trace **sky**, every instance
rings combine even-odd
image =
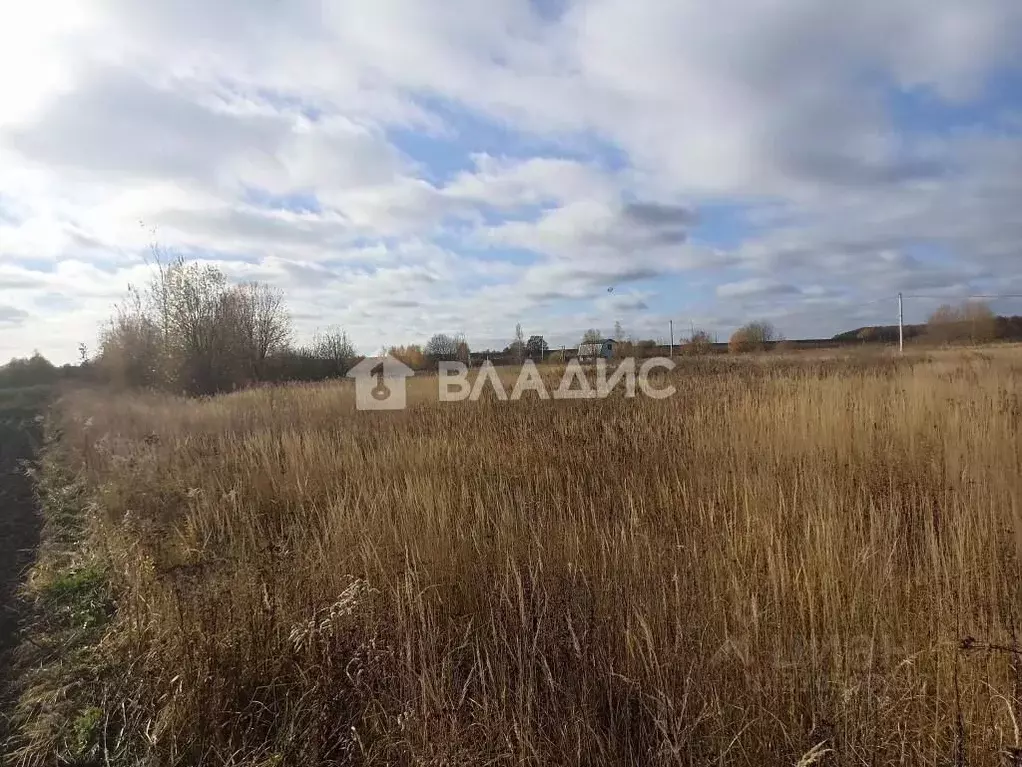
[[[534,0],[36,0],[0,8],[0,360],[38,350],[58,363],[76,360],[80,342],[94,350],[100,330],[130,286],[148,280],[151,248],[218,265],[232,280],[262,280],[283,289],[300,341],[327,327],[343,327],[366,355],[393,344],[423,343],[434,333],[463,333],[473,348],[504,348],[518,324],[556,346],[575,343],[587,327],[664,341],[701,328],[723,340],[746,320],[769,320],[787,337],[822,337],[864,325],[896,322],[898,292],[904,293],[906,322],[921,322],[936,305],[971,295],[1022,295],[1022,2],[1009,0]],[[1022,298],[991,301],[1000,313],[1022,313]]]

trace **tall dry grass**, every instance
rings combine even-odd
[[[263,389],[203,401],[79,392],[62,402],[63,448],[96,493],[94,539],[111,564],[119,612],[104,647],[118,661],[102,706],[114,760],[153,765],[500,764],[1004,764],[1016,746],[1022,697],[1014,637],[1022,625],[1019,556],[1022,545],[1022,354],[1010,350],[989,354],[957,353],[924,359],[698,360],[680,365],[673,399],[436,403],[431,380],[413,380],[412,408],[403,412],[357,413],[347,384]]]

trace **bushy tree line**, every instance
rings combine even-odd
[[[342,330],[318,334],[310,348],[293,345],[292,321],[280,290],[259,282],[232,284],[219,268],[176,260],[166,263],[158,259],[150,283],[143,288],[133,287],[103,333],[95,368],[103,379],[122,386],[156,388],[196,395],[227,391],[262,381],[313,380],[345,374],[356,355],[355,349]]]
[[[0,389],[22,388],[53,385],[62,381],[83,381],[93,380],[95,371],[92,365],[88,362],[85,345],[80,345],[81,363],[77,365],[72,364],[54,365],[37,350],[31,356],[13,358],[7,363],[0,366]]]
[[[294,344],[292,322],[281,291],[261,282],[231,283],[219,268],[178,259],[166,262],[158,254],[150,282],[142,288],[133,287],[103,332],[97,358],[81,367],[93,378],[124,386],[155,388],[195,395],[228,391],[263,381],[318,380],[345,375],[360,356],[344,331],[336,328],[317,333],[310,346]],[[1007,335],[1016,328],[1000,328],[1016,318],[997,318],[985,304],[969,302],[958,307],[942,306],[928,319],[927,335],[937,340],[980,342]],[[470,361],[469,347],[462,335],[435,334],[424,347],[413,345],[389,348],[389,353],[417,370],[434,369],[441,360]],[[19,386],[53,382],[66,376],[38,354],[0,367],[0,386]],[[729,351],[739,353],[771,348],[783,340],[769,322],[752,322],[738,329],[729,339]],[[526,337],[518,324],[513,342],[504,351],[516,360],[547,358],[549,349],[542,336]],[[644,356],[657,350],[654,342],[625,341],[620,323],[614,327],[619,343],[618,354]],[[705,354],[713,348],[709,334],[693,331],[692,337],[679,348],[686,354]],[[583,344],[601,340],[600,330],[589,329],[582,340]],[[871,328],[860,331],[861,340],[868,340],[865,335]]]
[[[947,304],[940,306],[929,318],[927,324],[927,335],[933,340],[943,343],[959,342],[980,343],[992,341],[998,337],[998,318],[986,303],[979,301],[967,301],[957,306]]]
[[[441,333],[431,337],[424,349],[425,358],[433,366],[442,361],[459,361],[469,363],[470,353],[469,348],[463,336],[459,335],[449,335]]]
[[[7,364],[0,366],[0,388],[24,387],[51,384],[61,379],[62,371],[51,363],[43,356],[39,352],[35,352],[31,357],[11,359]]]
[[[439,363],[443,361],[460,361],[466,364],[470,364],[471,359],[469,347],[463,336],[459,334],[453,335],[439,333],[432,336],[424,347],[417,344],[412,344],[404,346],[392,346],[387,350],[387,354],[399,360],[414,370],[420,371],[437,369]]]
[[[988,341],[1022,341],[1022,316],[996,316],[986,303],[975,301],[957,305],[943,305],[930,315],[925,324],[905,324],[903,330],[904,340],[936,341],[940,343],[963,342],[980,343]],[[845,342],[855,340],[865,343],[898,343],[899,329],[896,324],[864,327],[834,335],[833,340]]]

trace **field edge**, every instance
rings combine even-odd
[[[10,718],[10,734],[1,751],[8,756],[0,764],[23,767],[59,764],[71,767],[117,764],[109,738],[112,731],[109,712],[104,711],[103,680],[109,670],[103,643],[113,624],[114,605],[107,569],[90,533],[90,516],[94,506],[83,482],[74,474],[64,453],[53,408],[43,422],[44,440],[29,472],[43,525],[36,557],[20,593],[27,606],[25,625],[11,660],[13,709]]]

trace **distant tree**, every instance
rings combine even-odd
[[[524,335],[521,324],[516,324],[514,340],[505,348],[504,352],[517,362],[522,362],[528,352],[527,345],[524,339]]]
[[[233,286],[222,271],[208,264],[189,263],[181,258],[167,262],[155,248],[156,264],[149,284],[142,289],[130,287],[127,299],[116,308],[114,317],[103,333],[95,369],[108,380],[130,386],[154,387],[194,394],[208,394],[233,389],[264,377],[266,358],[287,348],[292,328],[280,292],[256,282]]]
[[[416,370],[421,370],[426,368],[426,358],[422,347],[418,345],[409,345],[407,346],[393,346],[386,352],[391,356]]]
[[[441,361],[452,361],[459,360],[461,355],[467,356],[468,347],[463,337],[459,335],[452,336],[440,333],[433,336],[427,343],[424,350],[425,357],[432,366]]]
[[[6,365],[0,366],[0,388],[7,387],[22,387],[55,383],[61,376],[60,371],[42,355],[37,350],[29,357],[11,359]]]
[[[711,350],[713,341],[709,333],[702,330],[694,330],[688,340],[684,343],[683,348],[684,353],[690,355],[700,355],[707,354]]]
[[[462,362],[467,365],[471,365],[471,352],[469,346],[463,336],[459,335],[455,337],[455,339],[457,345],[456,354],[457,360]]]
[[[291,340],[292,329],[290,316],[285,306],[283,292],[279,289],[259,282],[246,282],[229,293],[233,299],[238,343],[246,357],[252,373],[257,378],[262,377],[267,358],[285,348]]]
[[[243,326],[244,300],[240,294],[232,290],[225,274],[215,266],[179,261],[166,271],[165,278],[160,286],[164,302],[167,333],[164,344],[166,355],[164,371],[171,385],[192,394],[209,394],[234,388],[251,380],[251,360]]]
[[[927,323],[927,334],[931,339],[943,343],[959,342],[982,343],[991,341],[997,337],[998,319],[986,303],[979,301],[967,301],[957,306],[945,304],[937,308],[929,317]]]
[[[631,348],[631,355],[640,358],[647,358],[656,356],[657,342],[652,339],[645,339],[633,342],[626,342]]]
[[[759,343],[763,344],[776,341],[783,340],[784,336],[778,332],[770,322],[766,321],[758,321],[750,323],[746,326],[754,339]]]
[[[592,328],[585,331],[581,343],[585,344],[598,343],[603,339],[602,335],[598,329],[592,329]]]
[[[927,335],[933,340],[943,343],[951,342],[957,339],[960,333],[961,316],[957,308],[949,304],[945,304],[938,307],[929,317],[927,321]]]
[[[529,358],[531,359],[544,360],[549,350],[548,345],[543,336],[537,335],[532,335],[525,344],[525,349]]]
[[[766,344],[777,339],[777,335],[771,323],[762,321],[748,323],[734,332],[729,340],[729,351],[733,353],[741,353],[765,349]]]
[[[995,326],[995,337],[999,339],[1010,340],[1022,340],[1022,316],[999,316],[996,321]]]
[[[155,315],[143,300],[140,292],[131,287],[126,302],[116,307],[113,317],[101,333],[97,366],[100,376],[115,386],[149,388],[175,388],[176,378],[172,357],[172,347],[160,315]]]
[[[526,352],[525,344],[514,340],[505,348],[502,352],[515,362],[520,362],[524,359]]]
[[[622,323],[616,320],[614,328],[614,334],[613,338],[618,342],[625,341],[625,332]]]
[[[997,317],[986,302],[979,301],[967,301],[962,308],[963,319],[967,336],[971,343],[986,343],[994,340],[997,336]]]
[[[357,350],[344,330],[335,326],[317,332],[313,339],[312,352],[317,358],[325,363],[324,368],[328,371],[328,375],[340,377],[345,375],[359,355]]]

